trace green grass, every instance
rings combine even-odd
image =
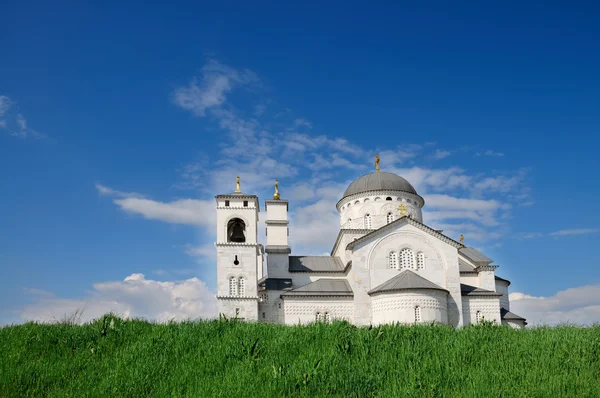
[[[0,397],[42,396],[47,397],[181,397],[278,397],[282,396],[333,397],[455,397],[600,397],[600,327],[563,327],[520,330],[486,325],[456,330],[446,326],[389,326],[370,328],[358,328],[345,323],[287,326],[222,320],[159,324],[138,320],[124,320],[109,315],[83,326],[64,323],[51,325],[31,323],[0,328]]]

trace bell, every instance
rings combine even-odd
[[[245,239],[244,229],[243,225],[240,223],[235,223],[232,225],[231,232],[230,241],[233,242],[245,242],[246,237]]]

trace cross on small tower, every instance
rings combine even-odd
[[[402,204],[398,206],[398,210],[400,214],[401,217],[406,216],[407,212],[407,207],[403,204]]]

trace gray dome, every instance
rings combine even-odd
[[[417,193],[413,186],[405,179],[393,173],[383,172],[379,171],[364,175],[360,177],[351,183],[344,193],[344,197],[369,191],[380,190],[402,191],[417,194]]]

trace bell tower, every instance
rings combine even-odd
[[[246,320],[258,320],[258,305],[257,284],[262,275],[263,254],[262,248],[257,239],[259,204],[257,196],[243,193],[240,189],[240,180],[237,176],[235,193],[216,195],[217,233],[215,245],[217,252],[217,294],[218,312],[229,318],[236,317]]]

